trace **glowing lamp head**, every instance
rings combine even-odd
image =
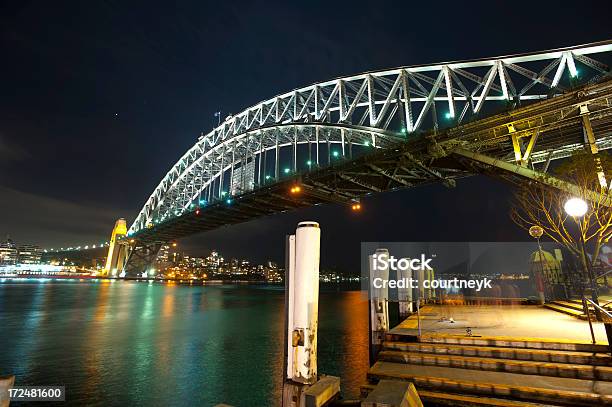
[[[542,236],[544,232],[543,228],[537,225],[535,225],[530,227],[529,232],[530,236],[531,236],[534,238],[538,239]]]
[[[308,160],[306,164],[309,166],[313,165],[312,164],[312,161],[310,160]]]
[[[267,180],[268,180],[272,177],[270,175],[266,175],[265,178]]]
[[[338,151],[333,151],[332,155],[335,157],[338,157],[339,155]]]
[[[195,210],[195,214],[198,215],[200,214],[200,209],[198,208]]]
[[[453,117],[453,115],[449,112],[448,112],[445,114],[445,118],[448,119],[454,118]]]
[[[176,247],[177,245],[176,241],[175,243],[174,241],[172,244],[172,247]]]
[[[292,194],[297,194],[301,192],[301,187],[298,185],[294,186],[290,189],[290,191]]]
[[[352,204],[351,208],[353,211],[357,211],[361,210],[361,204],[359,203],[356,203]]]
[[[285,174],[287,174],[291,171],[290,170],[289,168],[285,168],[284,171]]]
[[[588,204],[583,200],[579,198],[571,198],[565,202],[564,207],[567,214],[571,216],[576,218],[584,216],[588,209]]]

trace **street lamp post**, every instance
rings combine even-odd
[[[581,250],[581,254],[583,266],[586,270],[590,281],[591,295],[593,303],[595,304],[594,311],[597,321],[603,322],[609,346],[612,351],[612,324],[610,323],[608,318],[604,319],[604,316],[598,306],[599,305],[596,279],[593,271],[591,262],[588,259],[586,251],[586,246],[582,229],[583,225],[580,223],[580,219],[585,215],[588,210],[588,204],[583,200],[579,198],[571,198],[564,204],[564,208],[567,214],[573,217],[579,229],[580,238],[579,241]],[[583,295],[583,302],[588,318],[588,305]]]
[[[571,198],[564,203],[564,208],[567,214],[573,218],[579,230],[579,243],[581,255],[581,259],[584,270],[588,275],[591,291],[591,296],[593,301],[598,305],[598,296],[596,283],[591,265],[588,260],[582,227],[581,220],[588,210],[588,204],[583,200],[579,198]],[[600,319],[598,311],[596,309],[596,316]]]

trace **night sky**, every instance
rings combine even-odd
[[[45,247],[91,244],[108,238],[115,220],[121,216],[131,222],[164,174],[196,140],[201,131],[208,132],[216,122],[213,112],[234,113],[273,95],[314,82],[368,70],[533,51],[612,39],[609,2],[521,2],[513,1],[455,2],[446,5],[440,2],[324,2],[240,3],[231,1],[134,2],[116,1],[29,1],[0,2],[0,240],[8,234],[19,243],[37,243]],[[320,207],[267,218],[195,236],[179,243],[191,254],[198,255],[215,248],[224,254],[263,262],[268,258],[282,261],[284,236],[301,220],[319,220],[322,228],[322,266],[356,267],[359,261],[360,241],[502,241],[526,239],[525,233],[509,221],[509,187],[497,180],[476,177],[460,181],[455,189],[433,186],[375,196],[364,201],[364,212],[357,216],[344,207]]]

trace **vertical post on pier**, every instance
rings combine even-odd
[[[401,269],[397,271],[398,275],[398,281],[403,280],[405,284],[402,288],[398,288],[399,315],[401,320],[405,319],[411,314],[413,309],[412,305],[413,297],[412,293],[413,289],[411,288],[410,281],[412,277],[412,269]]]
[[[388,249],[377,249],[374,255],[369,255],[370,293],[370,361],[373,365],[376,356],[381,349],[385,334],[389,331],[389,312],[388,305],[389,295],[387,283],[389,279],[389,266],[387,261],[389,254]]]
[[[295,235],[287,236],[285,282],[286,288],[285,313],[286,317],[285,362],[285,370],[283,392],[283,407],[295,407],[303,405],[302,400],[307,386],[317,382],[317,338],[318,316],[319,278],[320,232],[319,224],[315,222],[299,222]]]

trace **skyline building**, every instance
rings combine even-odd
[[[18,262],[22,264],[39,264],[41,260],[43,250],[40,246],[32,244],[24,244],[19,246],[18,247]]]
[[[0,265],[13,265],[17,263],[18,259],[18,250],[16,246],[12,240],[7,236],[6,240],[0,243]]]

